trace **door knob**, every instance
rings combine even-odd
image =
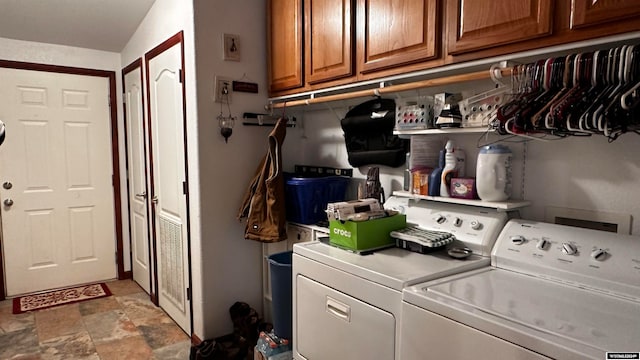
[[[3,186],[3,188],[8,190],[12,188],[12,183],[8,181],[6,182],[4,182],[2,186]]]
[[[13,205],[14,203],[14,201],[10,198],[6,198],[8,199],[5,199],[3,203],[4,203],[5,206],[9,207]]]
[[[146,191],[138,194],[135,194],[136,197],[140,198],[145,199],[147,198],[147,194]]]

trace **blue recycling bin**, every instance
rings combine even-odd
[[[292,326],[292,251],[288,251],[270,255],[268,258],[270,270],[270,276],[272,300],[272,305],[273,325],[275,334],[286,339],[291,340]]]

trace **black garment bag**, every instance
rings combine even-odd
[[[404,164],[409,141],[392,134],[395,124],[395,100],[378,98],[360,104],[351,109],[341,121],[341,126],[344,132],[345,141],[348,154],[348,161],[354,167],[377,164],[393,167],[398,167]]]

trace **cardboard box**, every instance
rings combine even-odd
[[[400,229],[406,227],[406,216],[402,214],[398,214],[393,216],[377,219],[359,222],[334,220],[330,221],[330,243],[333,245],[358,252],[383,248],[396,244],[389,234],[391,231]]]
[[[452,178],[450,192],[450,196],[455,198],[470,199],[478,199],[474,178]]]

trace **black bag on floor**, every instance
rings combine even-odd
[[[393,133],[395,125],[395,100],[378,98],[360,104],[351,109],[341,121],[341,126],[344,132],[345,142],[348,154],[348,161],[354,167],[377,164],[393,167],[398,167],[404,164],[409,142],[405,139],[401,139]]]
[[[224,359],[223,355],[220,351],[220,347],[215,340],[203,340],[200,344],[191,346],[189,360],[222,360]]]
[[[234,329],[233,333],[218,337],[212,340],[204,340],[200,344],[191,346],[190,356],[190,360],[240,360],[253,359],[253,350],[257,342],[260,331],[265,331],[270,332],[272,329],[272,324],[263,322],[256,310],[250,307],[247,303],[241,302],[235,302],[229,309],[230,316],[233,323]]]

